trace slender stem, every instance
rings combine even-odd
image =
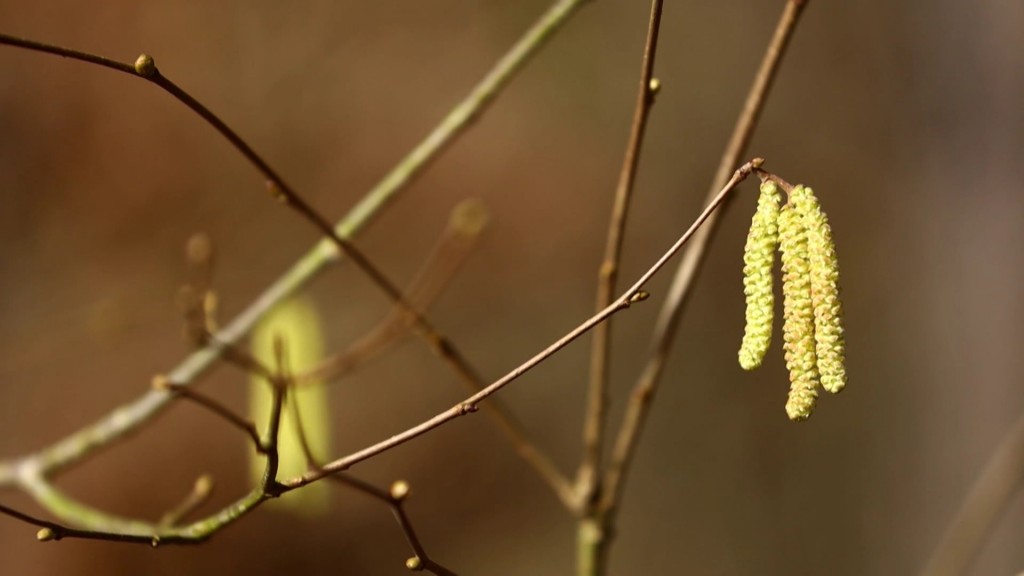
[[[42,527],[36,538],[42,541],[76,538],[150,544],[155,547],[161,544],[188,544],[201,542],[239,519],[269,499],[280,495],[281,488],[276,479],[279,458],[277,440],[286,390],[287,372],[284,362],[283,345],[278,344],[278,378],[273,382],[274,392],[267,430],[267,438],[261,441],[258,437],[253,440],[266,460],[265,473],[259,484],[239,499],[211,515],[185,526],[174,526],[173,522],[196,507],[209,494],[209,481],[197,483],[192,497],[156,523],[120,517],[84,504],[63,493],[50,483],[40,461],[24,463],[17,469],[16,483],[42,506],[58,517],[75,526],[68,526],[40,519],[0,505],[0,513]],[[232,421],[230,416],[215,410],[220,415]]]
[[[620,502],[627,474],[631,463],[676,332],[681,314],[717,223],[719,214],[710,217],[706,226],[698,232],[683,257],[661,310],[653,334],[650,356],[634,387],[618,433],[605,479],[602,507],[606,510],[607,523],[614,523],[614,510]],[[807,0],[788,0],[764,56],[726,149],[722,156],[711,190],[717,190],[726,179],[745,151],[756,127],[770,89]]]
[[[639,86],[630,133],[615,194],[604,258],[599,268],[596,310],[601,310],[610,304],[615,294],[626,223],[648,117],[656,96],[653,74],[663,4],[663,0],[653,0],[646,39],[643,52]],[[583,433],[584,456],[579,469],[577,484],[581,503],[586,506],[593,502],[600,489],[598,481],[601,469],[609,398],[610,337],[612,324],[610,320],[594,328],[590,360],[590,375]]]
[[[329,480],[352,489],[389,506],[414,554],[414,561],[419,563],[420,568],[441,576],[453,575],[453,572],[431,559],[424,548],[404,507],[404,502],[409,493],[408,483],[400,480],[392,484],[390,491],[384,490],[368,482],[342,473],[328,476]],[[298,435],[300,446],[310,468],[321,469],[319,461],[313,453],[306,435],[298,402],[292,402],[292,415]]]
[[[146,544],[154,546],[165,544],[194,544],[202,542],[253,510],[270,497],[260,485],[256,487],[241,498],[209,516],[187,525],[176,527],[118,517],[85,505],[62,493],[35,471],[21,473],[18,484],[41,505],[58,517],[75,525],[70,526],[37,518],[0,505],[0,513],[43,528],[37,535],[38,539],[44,541],[72,538]]]
[[[999,518],[1005,511],[1011,499],[1024,485],[1024,413],[1022,413],[1003,438],[996,450],[978,476],[968,494],[946,529],[938,545],[922,572],[922,576],[956,576],[965,573],[977,555]]]
[[[154,382],[154,387],[171,391],[176,395],[192,402],[218,416],[247,435],[258,451],[263,451],[263,444],[256,426],[253,422],[241,416],[222,403],[192,388],[174,384],[161,377],[157,377]]]
[[[487,216],[486,210],[478,200],[467,200],[459,204],[453,211],[448,225],[429,255],[405,290],[406,298],[417,310],[427,310],[453,278],[474,248],[486,224]],[[295,376],[295,385],[300,386],[312,382],[321,382],[335,380],[352,372],[383,353],[408,333],[413,320],[396,305],[378,324],[342,351],[325,359],[312,368]]]
[[[18,47],[91,63],[125,73],[137,75],[134,65],[121,62],[85,52],[12,36],[5,34],[0,34],[0,44]]]
[[[516,73],[575,12],[587,0],[557,0],[547,11],[427,137],[392,169],[335,227],[338,234],[347,237],[355,235],[424,170],[482,114]],[[151,391],[136,400],[115,410],[99,420],[41,451],[16,460],[0,463],[0,486],[15,483],[19,466],[31,464],[51,473],[69,466],[134,430],[165,408],[172,397],[167,391]],[[212,365],[224,349],[222,343],[233,343],[241,339],[264,314],[314,278],[329,263],[338,259],[338,253],[327,241],[321,241],[272,284],[251,304],[221,331],[206,347],[191,354],[167,374],[168,378],[176,383],[190,384]],[[100,57],[0,34],[0,43],[50,53],[94,63],[128,73],[134,73],[134,67]]]
[[[213,479],[208,475],[202,475],[197,479],[192,488],[183,500],[177,505],[164,514],[158,522],[158,526],[165,527],[171,527],[178,524],[181,520],[204,504],[209,498],[212,493],[213,487]]]
[[[380,454],[422,435],[446,423],[477,410],[479,404],[614,314],[629,307],[633,302],[642,299],[642,288],[693,236],[725,199],[730,191],[740,182],[750,175],[755,168],[760,166],[763,160],[755,159],[736,170],[732,177],[686,231],[638,280],[610,305],[592,316],[537,354],[478,392],[452,407],[419,424],[368,447],[328,463],[319,470],[311,471],[303,475],[283,482],[284,491],[299,488],[337,472],[345,470],[358,463]]]

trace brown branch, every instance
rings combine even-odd
[[[335,227],[339,235],[350,237],[364,227],[392,200],[427,168],[485,112],[502,90],[526,63],[570,18],[587,0],[555,0],[541,16],[495,64],[458,104],[447,113],[440,123],[367,193]],[[13,461],[0,462],[0,485],[17,482],[19,470],[26,466],[36,467],[51,473],[74,464],[96,450],[120,439],[165,408],[171,395],[152,391],[46,449]],[[328,264],[338,260],[339,252],[325,239],[300,259],[218,334],[224,342],[235,343],[267,311],[311,279]],[[0,43],[97,64],[125,73],[146,77],[155,74],[156,68],[152,58],[142,55],[133,66],[82,52],[0,34]],[[171,373],[176,381],[188,384],[203,373],[224,350],[215,340],[210,345],[184,359]],[[538,463],[547,463],[550,471],[558,471],[533,448],[525,451]]]
[[[643,52],[639,88],[629,137],[615,195],[603,261],[599,267],[596,310],[600,311],[610,304],[614,296],[619,270],[625,228],[648,117],[654,102],[658,85],[653,75],[663,4],[663,0],[653,0],[646,39]],[[609,399],[610,338],[612,323],[610,319],[594,328],[590,360],[590,376],[583,432],[584,455],[577,476],[577,488],[580,506],[588,507],[600,490],[599,484]]]
[[[475,247],[488,218],[487,210],[480,200],[471,199],[461,202],[453,210],[447,227],[427,258],[405,290],[406,300],[416,309],[426,311],[451,281],[458,270]],[[325,359],[311,369],[295,376],[295,385],[300,386],[313,382],[331,381],[351,373],[366,363],[379,356],[405,336],[412,324],[412,319],[401,308],[394,306],[384,318],[374,327],[340,353]]]
[[[403,481],[396,481],[387,492],[367,482],[343,473],[339,473],[326,477],[331,481],[357,491],[388,506],[391,510],[414,554],[405,564],[412,570],[426,570],[439,576],[455,575],[452,571],[431,559],[422,544],[404,508],[404,502],[409,493],[409,485]],[[322,467],[319,461],[313,453],[305,431],[298,402],[292,401],[292,415],[300,446],[310,468],[319,471]]]
[[[191,495],[156,523],[121,518],[87,506],[63,494],[53,486],[44,475],[45,471],[40,465],[24,465],[15,479],[21,487],[45,507],[59,516],[76,519],[83,527],[73,527],[40,519],[1,505],[0,513],[42,528],[37,534],[37,540],[46,541],[73,538],[147,544],[154,546],[165,544],[192,544],[202,542],[250,512],[267,500],[279,496],[283,488],[277,481],[279,455],[277,441],[287,386],[287,369],[283,342],[277,341],[275,346],[278,362],[278,377],[271,381],[274,391],[265,440],[260,441],[258,435],[252,436],[257,447],[266,459],[265,472],[259,483],[244,496],[211,515],[185,526],[174,526],[176,522],[196,508],[206,499],[212,487],[207,477],[200,478]],[[189,396],[235,425],[241,419],[214,401],[200,397]],[[155,379],[155,386],[166,388],[172,387],[165,378],[159,377]],[[195,391],[187,390],[187,394],[195,395]],[[248,424],[248,428],[255,429],[254,425]]]
[[[421,423],[380,442],[326,464],[323,468],[283,482],[284,491],[296,489],[337,472],[345,470],[358,463],[394,448],[464,415],[477,411],[481,403],[512,382],[614,314],[647,297],[647,293],[641,289],[690,239],[724,200],[737,184],[749,176],[755,168],[762,164],[763,159],[756,159],[741,166],[718,194],[706,207],[687,230],[639,279],[608,307],[592,316],[537,354],[475,394],[452,407]]]
[[[265,177],[268,190],[273,197],[294,210],[330,242],[340,253],[345,255],[398,307],[411,318],[418,331],[431,348],[451,367],[465,384],[474,390],[481,390],[485,381],[449,339],[434,327],[425,316],[408,302],[398,287],[360,250],[288,184],[248,143],[208,108],[161,73],[152,57],[142,54],[133,66],[96,56],[84,57],[84,53],[63,48],[0,35],[0,42],[105,65],[116,70],[135,75],[156,85],[197,114],[227,140]],[[495,405],[488,409],[521,457],[532,466],[563,502],[572,502],[572,489],[569,481],[528,437],[524,428],[505,406]]]
[[[966,573],[999,518],[1005,511],[1011,499],[1021,488],[1024,483],[1024,413],[1022,413],[1003,438],[997,448],[976,479],[969,492],[951,521],[923,571],[921,576],[955,576]]]
[[[150,58],[148,66],[135,65],[142,75],[168,92],[199,115],[234,145],[267,179],[267,186],[272,196],[296,211],[354,263],[393,303],[412,319],[418,331],[432,349],[449,364],[466,385],[476,390],[482,389],[484,380],[449,339],[434,327],[430,321],[407,301],[400,290],[354,243],[338,234],[333,225],[279,176],[252,148],[215,115],[190,95],[161,74]],[[563,501],[571,497],[571,489],[567,480],[528,438],[524,429],[506,408],[497,405],[489,409],[520,455],[531,465]]]
[[[169,381],[165,376],[159,375],[153,378],[153,389],[170,391],[177,396],[190,401],[223,419],[234,427],[244,432],[252,441],[258,452],[264,452],[265,448],[255,424],[251,421],[241,416],[222,403],[190,387],[181,386]]]
[[[601,505],[610,519],[614,514],[614,509],[621,499],[626,477],[672,344],[694,279],[699,270],[718,221],[718,214],[708,219],[707,225],[694,238],[679,266],[659,315],[653,332],[650,356],[634,387],[620,427],[604,482],[605,487]],[[770,88],[775,79],[787,46],[793,34],[807,0],[789,0],[775,29],[731,137],[719,164],[711,190],[717,190],[744,153],[756,127]]]

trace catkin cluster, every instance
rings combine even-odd
[[[740,366],[749,371],[760,366],[771,342],[774,307],[773,280],[774,254],[777,248],[781,256],[783,295],[783,347],[791,384],[786,411],[791,420],[802,420],[808,418],[816,401],[819,385],[833,394],[842,390],[846,382],[842,313],[838,284],[838,265],[830,225],[812,190],[804,186],[796,186],[789,192],[787,203],[782,207],[778,185],[770,179],[762,182],[757,211],[753,217],[744,252],[744,291],[746,295],[746,326],[739,354]]]

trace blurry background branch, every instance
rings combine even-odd
[[[430,134],[349,212],[334,228],[336,238],[349,238],[360,230],[397,194],[476,119],[520,68],[573,13],[582,4],[582,0],[558,0],[522,37],[460,104],[455,107]],[[133,403],[118,408],[116,412],[36,454],[0,464],[0,486],[14,483],[19,469],[30,466],[44,474],[51,474],[82,459],[96,449],[117,439],[146,421],[167,405],[170,396],[164,391],[151,391]],[[309,281],[329,263],[339,258],[339,253],[330,241],[324,240],[302,258],[212,339],[210,345],[194,353],[167,374],[168,379],[179,384],[188,384],[209,367],[224,350],[222,343],[234,343],[247,333],[254,323],[272,307]],[[0,34],[0,43],[79,59],[132,74],[137,73],[133,66],[80,52]],[[270,176],[275,175],[260,159],[261,171]],[[231,141],[244,149],[249,149],[238,137]],[[166,89],[172,86],[165,81],[160,86]],[[218,129],[223,133],[226,128],[222,123]],[[250,160],[258,157],[250,151]],[[181,92],[171,92],[181,99]]]

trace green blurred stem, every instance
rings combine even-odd
[[[555,2],[434,130],[402,160],[334,227],[338,235],[348,240],[373,220],[399,192],[403,190],[479,117],[509,81],[586,0],[560,0]],[[20,471],[29,467],[46,476],[56,473],[131,432],[159,413],[173,397],[172,392],[153,390],[134,401],[118,408],[97,422],[34,454],[16,460],[0,463],[0,486],[10,485],[18,480]],[[180,386],[193,382],[219,359],[225,344],[234,344],[248,332],[257,321],[273,307],[310,281],[330,263],[341,260],[338,250],[326,239],[321,241],[272,284],[245,310],[213,338],[210,345],[191,354],[166,376],[172,382]],[[0,34],[0,43],[38,50],[83,60],[125,71],[118,63],[61,48],[53,47]]]
[[[124,518],[93,508],[74,499],[60,491],[41,476],[27,478],[19,484],[42,506],[60,520],[74,526],[73,528],[46,521],[33,521],[23,517],[22,519],[53,531],[53,539],[71,538],[131,542],[154,545],[199,543],[239,519],[271,497],[261,486],[255,488],[239,499],[211,515],[184,526],[164,526],[139,520]]]

